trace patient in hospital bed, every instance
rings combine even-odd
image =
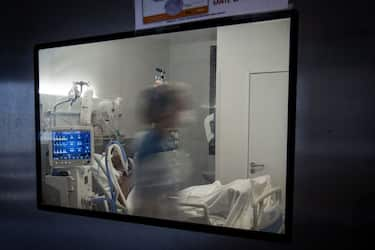
[[[122,207],[124,212],[126,212],[128,207],[127,200],[128,196],[134,185],[132,178],[132,171],[134,167],[134,163],[131,158],[127,158],[126,164],[118,152],[114,150],[111,152],[110,163],[108,166],[109,173],[107,171],[105,161],[106,161],[106,157],[100,154],[94,154],[95,162],[92,167],[93,179],[93,186],[94,192],[105,196],[107,200],[112,200],[110,185],[108,179],[108,174],[112,175],[111,176],[114,187],[117,191],[117,196],[116,201],[120,207]]]
[[[266,231],[279,232],[282,228],[282,213],[280,204],[281,194],[281,189],[271,187],[271,177],[267,175],[251,179],[239,179],[222,186],[219,180],[211,184],[189,187],[179,192],[177,198],[180,205],[180,209],[185,212],[185,217],[193,222],[202,223],[219,226]]]

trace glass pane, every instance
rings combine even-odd
[[[39,50],[39,80],[42,188],[42,204],[121,214],[125,216],[133,215],[207,225],[277,233],[284,234],[288,124],[290,18],[276,20],[241,24],[155,35],[43,49]]]

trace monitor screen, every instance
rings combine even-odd
[[[67,131],[52,131],[52,145],[53,161],[61,161],[82,160],[91,160],[91,138],[90,131],[78,130],[71,130]]]

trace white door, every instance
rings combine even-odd
[[[272,72],[270,73],[254,73],[250,74],[249,116],[249,132],[248,175],[254,177],[266,174],[270,175],[273,186],[277,186],[282,188],[283,194],[285,194],[286,178],[287,133],[288,111],[288,82],[289,72]]]

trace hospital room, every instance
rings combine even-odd
[[[284,234],[287,187],[288,126],[290,35],[290,18],[272,20],[133,37],[45,48],[38,51],[39,87],[40,177],[43,204],[52,206],[111,213],[184,222],[205,225]]]

